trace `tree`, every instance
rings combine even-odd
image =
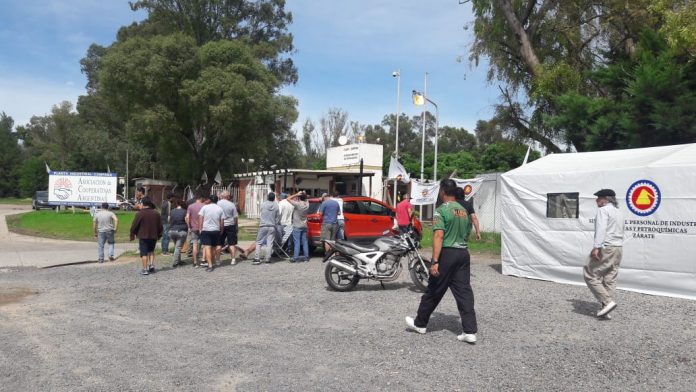
[[[22,163],[22,156],[20,147],[18,144],[17,135],[13,132],[14,120],[3,111],[0,115],[0,197],[10,197],[19,195],[18,182],[19,171]]]
[[[492,119],[488,121],[484,120],[478,120],[475,127],[475,133],[478,146],[483,149],[490,144],[498,142],[504,139],[502,130],[495,120],[496,119]]]
[[[504,172],[520,166],[523,163],[528,147],[522,144],[510,141],[504,141],[491,144],[484,149],[482,153],[480,162],[483,170],[487,171]],[[538,159],[540,156],[539,152],[532,150],[528,159],[528,162]]]
[[[348,113],[339,108],[329,108],[328,112],[319,119],[319,125],[318,134],[320,153],[321,155],[325,155],[327,149],[338,145],[338,140],[340,136],[345,136],[351,140],[353,135],[348,120]]]
[[[545,119],[557,113],[554,97],[571,92],[576,92],[584,95],[602,93],[592,81],[584,78],[584,74],[618,56],[633,55],[641,29],[653,28],[659,24],[660,15],[650,8],[651,0],[638,0],[629,2],[618,0],[561,2],[556,0],[472,0],[476,20],[475,25],[476,38],[471,53],[471,60],[476,63],[482,55],[490,59],[489,80],[500,79],[508,86],[501,89],[502,102],[497,108],[497,117],[503,127],[519,140],[534,140],[542,144],[547,151],[558,152],[563,148],[581,151],[585,149],[586,136],[575,133],[569,134],[548,124]],[[519,90],[527,97],[526,102],[518,102]]]
[[[444,153],[454,153],[462,151],[470,152],[476,149],[477,142],[476,137],[463,128],[457,128],[449,126],[444,126],[439,129],[438,151]]]
[[[290,134],[290,126],[296,119],[296,99],[275,94],[279,86],[278,80],[252,53],[247,45],[238,41],[213,41],[198,47],[192,37],[179,33],[165,36],[135,37],[114,44],[102,59],[99,71],[99,91],[111,106],[121,113],[129,113],[126,124],[127,138],[153,152],[151,160],[167,170],[174,179],[185,181],[197,179],[204,170],[208,172],[223,168],[231,172],[238,163],[229,159],[229,155],[264,157],[268,164],[282,162],[281,150],[296,141]],[[182,159],[182,152],[186,152],[189,159]],[[252,141],[248,135],[255,135]]]
[[[35,191],[47,189],[48,181],[48,175],[45,168],[45,162],[36,157],[29,157],[22,165],[19,180],[19,186],[20,194],[25,197],[32,197]]]
[[[292,21],[292,14],[284,10],[286,0],[139,0],[131,3],[131,7],[134,11],[145,10],[149,13],[145,21],[122,28],[119,34],[119,40],[134,36],[165,35],[181,32],[193,38],[196,46],[202,46],[208,42],[226,40],[243,42],[250,46],[251,53],[268,67],[278,79],[284,83],[296,83],[298,77],[296,69],[291,59],[283,56],[294,51],[292,34],[287,30]]]

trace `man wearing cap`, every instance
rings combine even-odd
[[[595,230],[593,247],[588,264],[584,268],[584,278],[588,287],[601,304],[601,308],[597,314],[598,317],[609,317],[609,313],[617,307],[614,296],[619,267],[622,257],[622,248],[624,233],[624,221],[619,210],[615,192],[610,189],[602,189],[595,193],[598,209],[594,220]]]
[[[402,201],[397,204],[396,209],[396,218],[400,233],[407,233],[411,224],[414,213],[414,209],[410,202],[410,194],[407,192],[401,194]]]
[[[474,306],[474,296],[470,280],[470,257],[467,240],[470,230],[469,217],[464,207],[455,201],[457,185],[452,179],[441,180],[439,195],[443,203],[437,208],[433,218],[433,249],[430,272],[430,279],[426,293],[422,296],[416,318],[408,317],[404,318],[408,329],[425,335],[427,325],[432,314],[444,296],[448,289],[453,293],[460,315],[463,333],[457,336],[457,340],[472,344],[476,343],[477,324]]]

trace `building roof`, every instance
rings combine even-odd
[[[508,172],[512,174],[529,175],[556,173],[604,171],[652,167],[696,166],[696,144],[684,144],[678,145],[607,151],[551,154]]]
[[[341,171],[333,170],[307,169],[287,168],[287,175],[302,174],[307,174],[316,175],[320,177],[329,176],[350,176],[359,177],[360,175],[359,171],[354,170],[350,171],[345,170]],[[273,170],[264,170],[252,172],[235,174],[234,177],[238,179],[245,178],[251,178],[260,175],[270,175],[274,174]],[[278,176],[282,176],[286,174],[286,169],[276,169],[275,174]],[[364,171],[362,177],[370,177],[376,175],[372,172]]]

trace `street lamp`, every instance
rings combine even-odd
[[[247,158],[249,159],[241,158],[242,163],[245,163],[246,165],[246,172],[249,173],[249,163],[253,164],[256,161],[252,158]]]
[[[397,104],[395,134],[395,160],[399,158],[398,152],[399,148],[399,128],[400,106],[400,69],[393,72],[391,75],[397,79]],[[394,190],[393,205],[396,206],[397,197],[398,179],[394,178]]]
[[[439,117],[439,109],[437,104],[433,101],[428,98],[423,94],[413,89],[412,94],[414,104],[418,106],[425,106],[426,103],[430,103],[435,107],[436,111],[435,143],[434,144],[434,167],[433,176],[435,181],[437,181],[438,143]],[[423,131],[425,134],[425,121],[423,121]]]

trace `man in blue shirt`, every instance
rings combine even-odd
[[[335,240],[338,229],[338,217],[340,210],[339,202],[329,197],[327,193],[322,194],[322,203],[317,213],[323,218],[320,237],[322,241],[331,240]],[[325,251],[329,252],[329,246],[324,242]]]

